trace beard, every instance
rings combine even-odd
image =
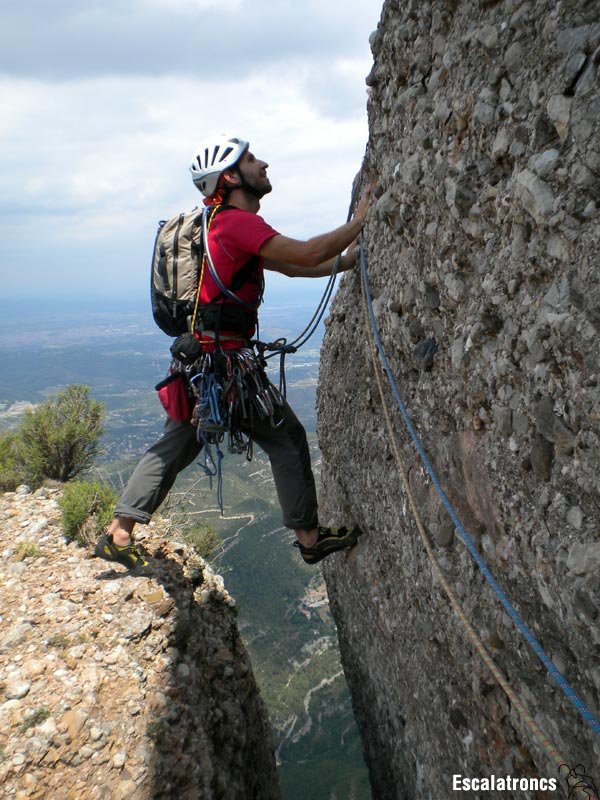
[[[260,176],[249,179],[244,173],[241,168],[238,167],[238,173],[242,180],[242,188],[260,200],[264,196],[272,191],[272,186],[268,178],[268,177],[261,178]]]

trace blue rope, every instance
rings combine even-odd
[[[322,319],[333,292],[339,267],[341,256],[337,256],[333,269],[324,292],[322,296],[311,320],[305,328],[292,342],[288,344],[286,339],[282,340],[283,344],[271,353],[263,357],[266,360],[280,354],[280,390],[285,398],[286,394],[285,371],[285,355],[289,353],[294,353],[308,341],[313,335]]]
[[[197,433],[197,439],[203,445],[202,454],[203,459],[197,462],[199,467],[209,479],[209,490],[212,491],[214,477],[217,482],[217,503],[222,516],[224,512],[223,495],[222,460],[224,455],[219,446],[219,433],[202,430],[202,421],[224,426],[225,424],[220,404],[222,388],[214,373],[207,366],[203,371],[190,379],[197,389],[199,397],[199,406],[201,418]],[[216,462],[211,451],[214,444],[216,452]]]
[[[384,350],[376,323],[368,279],[364,243],[364,234],[360,233],[360,253],[362,282],[365,293],[370,321],[379,357],[390,384],[395,399],[403,419],[430,479],[458,532],[461,538],[506,611],[569,701],[575,706],[584,720],[596,734],[600,736],[600,723],[572,687],[557,669],[537,639],[525,623],[493,576],[485,561],[478,552],[472,539],[465,529],[442,487],[422,444],[402,399],[392,371]]]
[[[213,487],[213,477],[217,479],[217,488],[216,492],[217,502],[221,515],[224,515],[222,462],[224,454],[220,447],[218,441],[211,439],[210,434],[199,430],[197,434],[198,441],[202,444],[202,455],[203,461],[198,460],[197,464],[209,481],[209,490],[212,491]],[[215,446],[217,460],[215,461],[212,452],[212,445]]]

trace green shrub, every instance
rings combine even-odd
[[[39,558],[42,554],[39,546],[36,542],[21,541],[16,545],[15,552],[15,561],[21,561],[27,558]]]
[[[98,452],[100,439],[103,432],[104,404],[89,397],[89,387],[81,385],[71,385],[32,410],[26,411],[18,429],[0,433],[0,491],[14,491],[18,485],[25,483],[35,490],[46,478],[66,482],[89,468]]]
[[[103,429],[104,408],[102,403],[89,397],[89,387],[74,383],[33,410],[26,411],[19,430],[22,446],[22,456],[27,472],[33,483],[38,484],[44,479],[49,478],[65,482],[77,476],[91,466],[98,451]]]
[[[19,432],[13,430],[0,433],[0,491],[14,491],[19,485],[27,482],[27,471],[23,456],[23,446],[22,439]]]
[[[203,523],[197,523],[184,529],[183,533],[186,541],[193,546],[200,556],[206,559],[210,558],[222,543],[217,531],[210,525]]]
[[[62,518],[64,533],[68,538],[77,540],[80,544],[87,545],[94,541],[102,530],[108,525],[112,518],[117,495],[112,488],[97,481],[75,481],[66,485],[59,503],[62,513]]]

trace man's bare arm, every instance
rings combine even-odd
[[[290,277],[302,277],[317,278],[330,275],[338,256],[332,258],[314,267],[301,266],[292,264],[287,264],[268,259],[264,259],[264,268],[268,270],[275,271]],[[340,263],[337,270],[341,272],[352,269],[355,263],[354,247],[353,247],[340,257]]]
[[[317,276],[316,269],[322,276],[331,271],[333,259],[355,241],[359,234],[369,208],[371,188],[367,187],[358,204],[355,215],[350,221],[327,233],[321,234],[306,241],[297,240],[278,234],[267,241],[260,250],[260,254],[265,260],[266,269],[273,269],[294,276]],[[308,273],[298,273],[294,268],[308,268]],[[346,262],[346,270],[350,265]]]

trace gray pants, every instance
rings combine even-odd
[[[316,491],[305,430],[286,402],[283,408],[284,423],[278,428],[273,428],[268,420],[254,419],[252,434],[254,441],[269,457],[285,527],[296,529],[312,529],[318,526]],[[201,447],[196,438],[196,429],[188,423],[179,423],[167,418],[163,434],[159,440],[147,450],[135,469],[115,509],[115,516],[122,516],[146,525],[155,510],[161,505],[174,483],[178,473],[191,464],[199,455]]]

